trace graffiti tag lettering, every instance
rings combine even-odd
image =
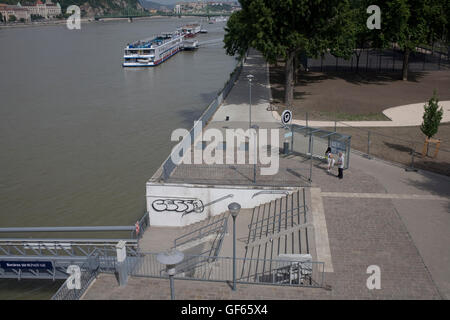
[[[194,211],[199,212],[203,212],[204,208],[202,200],[196,199],[158,199],[152,202],[152,207],[155,211],[160,212],[166,211],[177,212],[186,214]]]

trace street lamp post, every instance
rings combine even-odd
[[[174,249],[169,252],[164,252],[157,255],[157,261],[164,265],[166,265],[168,275],[169,275],[170,286],[171,296],[171,300],[174,300],[175,298],[174,286],[174,282],[173,278],[176,273],[176,271],[175,266],[179,263],[184,259],[184,254],[181,252],[175,249]]]
[[[233,220],[233,286],[232,290],[236,292],[236,228],[235,224],[236,218],[241,208],[240,204],[233,202],[228,205],[228,208],[232,216]]]
[[[249,82],[249,130],[251,127],[251,91],[252,81],[254,77],[254,76],[250,74],[246,76],[248,77],[247,78]]]
[[[254,134],[254,156],[253,175],[253,183],[256,184],[256,176],[257,158],[257,152],[258,140],[258,136],[257,131],[259,127],[258,125],[254,125],[251,127],[255,129]],[[250,149],[250,144],[249,147]]]

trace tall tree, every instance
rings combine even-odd
[[[359,70],[359,65],[361,56],[364,50],[370,48],[381,48],[386,46],[382,31],[382,29],[369,29],[367,25],[368,19],[372,13],[368,14],[367,10],[370,5],[376,4],[376,1],[372,0],[352,0],[350,3],[351,7],[351,11],[354,31],[354,52],[356,59],[356,72],[360,71]]]
[[[429,0],[388,0],[382,4],[383,20],[383,24],[382,28],[384,33],[388,39],[399,47],[403,52],[402,80],[407,80],[408,75],[409,59],[411,52],[415,52],[418,45],[425,43],[429,28],[430,23],[427,19],[427,10],[429,6]]]
[[[428,4],[425,8],[425,12],[428,25],[427,35],[427,39],[428,43],[432,45],[432,50],[434,54],[434,43],[437,41],[445,41],[448,36],[449,14],[450,1],[442,0],[428,0]]]
[[[438,131],[439,126],[443,116],[443,109],[441,106],[439,109],[439,101],[436,95],[436,91],[435,90],[432,97],[429,101],[424,107],[423,122],[420,128],[424,135],[429,139],[433,137]]]
[[[266,60],[272,63],[280,56],[285,60],[285,104],[291,105],[293,100],[293,91],[294,57],[298,52],[305,51],[311,56],[316,56],[330,49],[334,55],[346,57],[351,55],[353,46],[353,28],[349,27],[352,23],[348,0],[240,0],[242,10],[234,13],[228,21],[224,41],[227,53],[231,55],[244,52],[251,46],[262,52]]]

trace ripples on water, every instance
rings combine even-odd
[[[156,68],[125,69],[121,68],[123,49],[127,43],[151,36],[199,19],[158,18],[130,22],[120,21],[83,24],[80,31],[71,31],[62,26],[50,26],[27,28],[0,29],[0,60],[2,64],[0,75],[0,168],[0,227],[24,226],[131,225],[144,214],[145,183],[168,155],[173,145],[169,136],[175,128],[190,128],[226,81],[236,62],[233,57],[226,56],[222,44],[210,45],[195,52],[181,52]],[[58,285],[52,282],[0,280],[0,299],[48,298]],[[223,24],[204,24],[210,33],[197,36],[200,42],[224,37]]]

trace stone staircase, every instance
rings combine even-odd
[[[210,250],[212,255],[219,253],[215,251],[215,247],[219,245],[220,238],[224,236],[223,232],[226,232],[227,222],[230,213],[227,211],[217,215],[206,219],[183,228],[183,234],[176,238],[178,239],[175,248],[187,254],[195,255],[202,254]]]
[[[308,234],[308,229],[312,229],[312,224],[307,221],[307,209],[304,189],[299,189],[293,193],[256,207],[253,210],[245,255],[245,261],[238,277],[252,281],[259,275],[266,274],[270,274],[273,268],[273,264],[272,260],[277,260],[280,254],[310,254],[310,248]]]
[[[182,228],[151,228],[147,234],[156,233],[155,240],[164,235],[169,246],[165,250],[172,248],[182,251],[188,257],[176,267],[180,274],[191,277],[200,277],[196,274],[205,271],[204,265],[209,263],[209,256],[219,255],[222,242],[227,225],[227,221],[230,213],[227,211],[221,214],[214,216]],[[147,275],[159,276],[164,269],[156,259],[156,254],[151,255],[146,255],[144,260],[139,261],[132,269],[132,274],[140,276],[149,276]],[[163,243],[155,241],[154,246],[159,248]],[[180,245],[175,246],[174,239],[180,239]],[[163,251],[164,250],[151,250],[151,252],[156,253]],[[195,257],[200,255],[204,257]]]

